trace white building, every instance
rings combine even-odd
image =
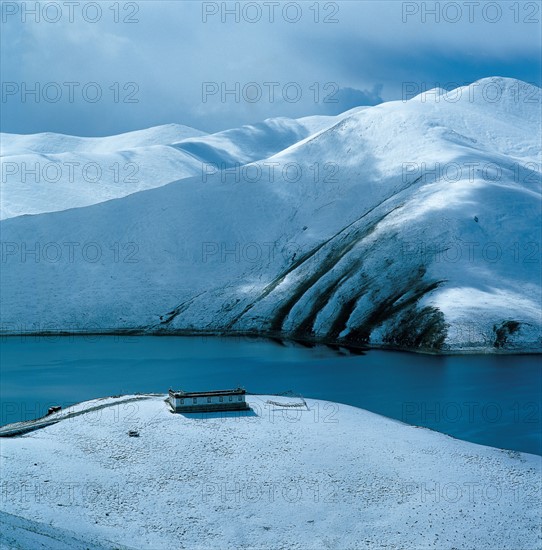
[[[249,407],[245,399],[246,391],[241,388],[230,390],[223,390],[200,392],[190,392],[169,390],[169,396],[168,400],[173,412],[206,412],[221,411],[244,410],[248,409]]]

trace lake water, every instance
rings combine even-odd
[[[97,397],[136,392],[167,392],[168,388],[192,390],[218,389],[242,386],[252,393],[280,393],[290,390],[299,395],[356,406],[412,424],[423,426],[477,443],[538,454],[542,454],[541,408],[542,392],[542,370],[540,356],[428,356],[397,352],[369,351],[362,355],[341,354],[326,347],[311,348],[243,338],[116,336],[36,337],[3,337],[0,349],[1,369],[1,424],[39,417],[53,404],[67,405]]]

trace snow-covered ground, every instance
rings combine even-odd
[[[452,92],[427,93],[405,102],[399,101],[353,110],[337,118],[275,119],[218,134],[186,137],[172,144],[149,146],[168,149],[167,158],[146,148],[140,161],[150,170],[142,191],[115,188],[107,197],[86,185],[79,197],[48,193],[49,209],[65,211],[10,218],[1,222],[3,277],[2,332],[7,333],[51,331],[251,332],[356,345],[369,345],[437,352],[542,351],[541,276],[541,89],[512,79],[490,78]],[[37,213],[36,195],[10,184],[2,194],[8,213]],[[28,154],[29,143],[44,141],[35,137],[10,137],[9,155]],[[89,202],[88,194],[99,204],[66,210]],[[77,156],[88,150],[74,142]],[[179,155],[182,171],[171,159]],[[200,175],[187,176],[196,165]],[[168,179],[184,178],[164,186]]]
[[[250,412],[182,415],[170,413],[162,395],[136,401],[125,401],[136,396],[87,402],[78,408],[88,412],[21,437],[1,439],[2,490],[0,547],[13,549],[108,548],[166,549],[170,548],[317,549],[424,550],[428,548],[466,550],[533,550],[541,547],[541,457],[472,444],[345,405],[300,398],[249,395]],[[128,437],[128,430],[137,430],[140,437]]]

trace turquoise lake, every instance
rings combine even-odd
[[[1,345],[1,424],[40,417],[52,405],[68,406],[79,401],[111,395],[140,392],[167,392],[168,388],[191,390],[219,389],[242,386],[249,392],[274,394],[290,391],[303,396],[355,406],[412,424],[426,427],[472,442],[542,455],[541,403],[542,397],[542,369],[540,356],[528,355],[507,356],[481,355],[433,356],[396,352],[371,350],[359,355],[339,352],[324,346],[309,347],[248,338],[124,336],[26,337],[3,337]]]

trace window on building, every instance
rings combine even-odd
[[[219,402],[223,402],[223,397],[221,397],[223,396],[219,397]]]
[[[232,396],[229,396],[229,400],[230,402],[234,399],[233,398]]]
[[[238,401],[242,401],[242,396],[239,396],[238,399]]]
[[[197,404],[197,398],[193,398],[193,404]]]
[[[181,398],[180,400],[180,404],[184,404],[184,398]]]
[[[211,397],[208,397],[207,399],[207,403],[211,403]]]

